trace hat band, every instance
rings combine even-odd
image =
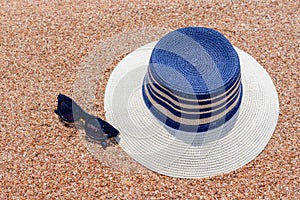
[[[155,117],[165,124],[175,129],[192,132],[201,132],[218,127],[230,119],[237,111],[241,102],[242,96],[242,88],[240,78],[238,78],[234,84],[222,95],[215,97],[203,99],[182,99],[182,97],[177,96],[168,89],[151,79],[151,73],[148,72],[144,79],[142,90],[144,101],[147,106]]]
[[[240,99],[240,89],[234,96],[234,97],[227,101],[226,100],[226,104],[221,107],[211,107],[207,112],[206,110],[201,112],[200,110],[196,110],[193,112],[189,112],[183,111],[179,109],[175,109],[169,104],[163,100],[158,98],[155,94],[150,92],[147,88],[147,84],[145,84],[144,87],[143,92],[146,96],[146,100],[159,110],[160,112],[173,119],[177,119],[174,121],[182,122],[191,125],[208,123],[212,122],[221,117],[222,117],[237,104],[239,99]]]
[[[178,117],[178,113],[173,112],[168,109],[168,107],[161,102],[157,102],[153,99],[152,99],[150,94],[145,89],[145,84],[142,88],[143,99],[145,104],[154,116],[163,123],[172,128],[179,130],[190,132],[204,132],[218,127],[222,125],[229,120],[235,115],[238,110],[241,103],[242,97],[242,84],[239,89],[238,96],[221,109],[217,111],[209,113],[202,114],[190,115],[181,112]]]
[[[199,111],[199,112],[211,110],[212,107],[216,108],[222,106],[233,97],[236,96],[237,93],[241,83],[240,82],[240,76],[236,81],[231,87],[227,89],[224,87],[225,93],[224,91],[222,95],[215,96],[208,98],[204,98],[200,99],[195,94],[194,97],[189,99],[179,96],[167,88],[157,82],[152,76],[151,72],[149,70],[145,78],[145,84],[147,84],[147,89],[157,97],[157,95],[159,99],[161,99],[169,104],[175,109],[179,109],[183,111],[191,112],[195,112]]]
[[[222,100],[221,104],[215,105],[216,103],[205,105],[207,107],[203,108],[191,108],[187,109],[183,107],[187,105],[180,103],[182,102],[176,102],[179,104],[175,105],[172,103],[167,99],[166,98],[161,96],[151,89],[150,84],[145,84],[145,93],[150,102],[157,103],[164,106],[165,107],[172,111],[176,116],[181,117],[183,113],[184,114],[186,115],[186,118],[192,119],[198,116],[200,114],[202,118],[206,118],[207,116],[211,116],[211,112],[215,114],[219,113],[233,104],[239,96],[239,91],[236,92],[230,96],[224,100]]]

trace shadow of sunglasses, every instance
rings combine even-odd
[[[66,96],[62,94],[59,94],[57,98],[58,99],[58,103],[57,108],[54,112],[58,115],[63,122],[72,123],[77,122],[81,120],[84,122],[84,127],[86,134],[86,139],[90,141],[100,143],[104,149],[107,147],[107,140],[114,137],[118,136],[119,133],[120,132],[107,122],[98,117],[91,115],[85,111],[74,101],[69,97]]]

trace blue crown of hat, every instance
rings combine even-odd
[[[142,90],[143,98],[145,103],[155,117],[169,127],[179,130],[191,132],[202,132],[219,127],[233,117],[239,109],[242,97],[242,90],[239,58],[234,48],[226,38],[220,33],[212,29],[201,27],[187,27],[170,32],[157,42],[153,50],[150,59]]]

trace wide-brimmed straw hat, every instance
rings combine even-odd
[[[272,81],[268,74],[256,60],[243,51],[235,47],[220,33],[212,29],[201,27],[187,27],[170,32],[157,42],[153,42],[139,48],[128,55],[119,63],[110,76],[105,93],[104,106],[107,120],[117,128],[120,132],[118,143],[126,153],[139,163],[153,171],[173,177],[194,178],[200,178],[230,172],[243,166],[255,158],[265,148],[273,133],[278,119],[279,109],[277,93]]]

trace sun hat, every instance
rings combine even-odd
[[[279,107],[277,93],[272,81],[268,74],[260,64],[248,54],[234,46],[220,33],[213,29],[202,27],[188,27],[169,32],[159,40],[145,45],[137,49],[125,57],[116,67],[110,77],[105,90],[104,103],[105,114],[108,121],[120,131],[118,142],[122,149],[132,158],[147,168],[158,173],[174,177],[189,178],[201,178],[229,172],[240,168],[255,158],[265,148],[275,129],[279,113]]]

